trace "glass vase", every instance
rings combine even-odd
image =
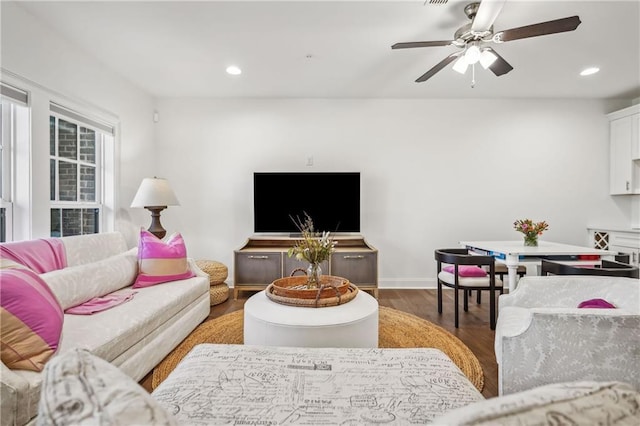
[[[524,246],[535,247],[539,246],[538,245],[538,235],[525,235],[524,238]]]
[[[317,288],[320,284],[320,278],[322,271],[319,263],[310,263],[307,269],[307,288]]]

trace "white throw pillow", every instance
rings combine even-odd
[[[464,407],[453,410],[433,421],[434,425],[460,426],[499,425],[516,425],[520,426],[549,424],[578,425],[587,425],[608,424],[637,426],[640,418],[640,393],[634,390],[631,385],[619,382],[599,382],[585,381],[550,384],[525,391],[470,404]]]
[[[160,426],[177,425],[176,420],[163,408],[139,385],[116,367],[85,350],[76,349],[54,357],[47,363],[44,370],[41,394],[36,422],[37,426],[52,425],[99,425],[103,426],[120,425],[149,425]]]
[[[54,293],[63,309],[79,305],[93,298],[103,296],[125,287],[132,285],[137,275],[138,266],[137,261],[137,248],[128,251],[97,262],[62,269],[39,275]]]

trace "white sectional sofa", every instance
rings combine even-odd
[[[557,276],[521,278],[515,291],[499,297],[499,311],[495,339],[495,351],[498,368],[500,395],[523,391],[546,384],[579,380],[625,381],[640,391],[640,279],[599,276]],[[580,303],[592,299],[602,299],[614,305],[616,309],[578,309]]]
[[[189,264],[196,276],[184,280],[169,282],[135,290],[136,294],[130,301],[92,315],[64,315],[62,337],[55,357],[77,348],[85,349],[116,366],[135,381],[139,381],[208,316],[210,310],[209,297],[209,278],[189,259]],[[115,292],[130,291],[137,274],[137,249],[128,250],[125,239],[119,232],[61,238],[66,253],[67,267],[39,275],[52,290],[63,309],[76,305],[92,298]],[[0,388],[1,402],[1,425],[23,425],[36,416],[43,373],[24,370],[11,370],[2,363]]]

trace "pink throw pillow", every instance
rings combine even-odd
[[[597,299],[592,299],[581,302],[578,306],[578,308],[591,308],[610,309],[614,309],[617,307],[603,299],[595,298]]]
[[[141,288],[172,281],[186,279],[196,275],[190,270],[187,259],[186,247],[181,234],[175,233],[170,236],[168,240],[164,242],[146,230],[141,230],[138,252],[139,273],[132,288]]]
[[[1,360],[10,369],[41,371],[48,360],[57,350],[61,336],[64,316],[62,309],[53,293],[39,275],[29,269],[20,267],[0,268],[0,323],[1,345]]]
[[[487,272],[483,269],[477,266],[471,265],[458,265],[458,272],[459,276],[464,277],[487,277]],[[453,265],[443,267],[443,271],[448,272],[454,274],[455,270]]]

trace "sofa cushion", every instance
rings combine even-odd
[[[175,419],[164,409],[139,385],[111,364],[83,350],[74,350],[53,358],[47,365],[43,373],[42,394],[38,410],[37,425],[150,425],[176,425]]]
[[[0,268],[0,317],[1,339],[1,360],[8,368],[41,371],[46,361],[54,354],[58,347],[63,324],[63,311],[52,292],[36,273],[26,268]]]
[[[533,425],[549,424],[594,425],[598,424],[637,425],[640,417],[640,393],[627,384],[618,382],[569,382],[543,386],[526,391],[497,398],[492,398],[453,410],[434,420],[433,425]]]
[[[472,287],[489,287],[489,282],[490,278],[488,276],[482,277],[467,277],[459,276],[458,281],[459,285],[463,286]],[[442,281],[449,284],[453,286],[455,283],[455,275],[451,273],[447,272],[443,270],[438,274],[438,278]],[[503,282],[499,278],[495,278],[495,288],[499,288],[503,286]]]
[[[126,252],[112,256],[96,262],[67,268],[40,275],[57,297],[63,309],[67,309],[79,305],[96,297],[103,296],[131,285],[135,280],[137,273],[137,261],[136,248]]]
[[[195,276],[194,272],[190,268],[187,259],[186,247],[181,234],[177,233],[172,234],[165,243],[150,232],[143,229],[140,234],[138,253],[139,265],[139,274],[134,284],[134,288],[141,288],[172,281],[185,279]]]
[[[92,315],[90,322],[85,316],[73,315],[65,315],[65,323],[63,329],[63,336],[60,346],[61,353],[74,348],[83,348],[108,361],[112,361],[117,357],[171,318],[179,313],[183,308],[207,293],[209,286],[207,280],[201,277],[195,277],[190,279],[168,283],[162,285],[139,289],[133,299],[113,309],[106,310]],[[131,290],[127,288],[118,291],[117,294]]]
[[[106,233],[90,234],[64,237],[60,238],[64,245],[66,254],[67,266],[70,267],[96,262],[127,251],[128,249],[124,235],[119,232],[110,232]]]
[[[487,277],[487,272],[483,269],[477,266],[471,265],[458,265],[458,273],[460,277]],[[443,271],[453,274],[455,271],[455,265],[449,265],[442,268]]]

